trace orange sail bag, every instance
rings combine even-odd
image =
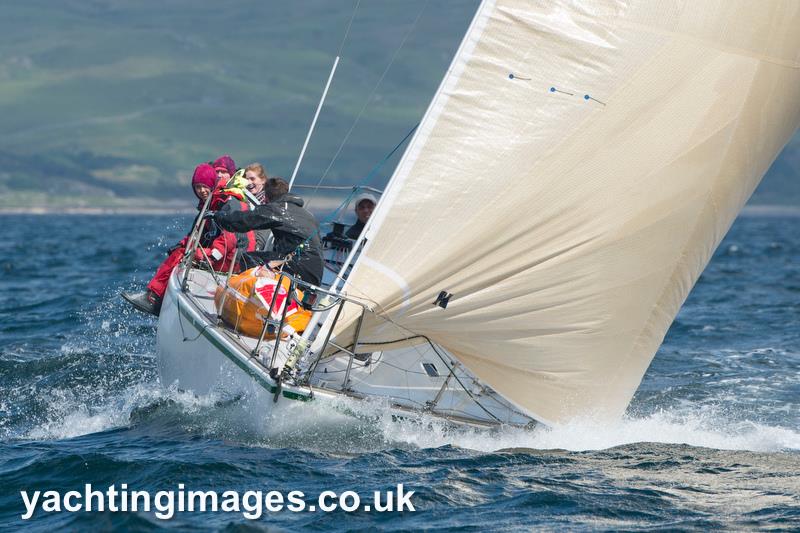
[[[270,318],[279,322],[285,306],[288,305],[282,334],[282,338],[293,333],[303,333],[311,318],[311,312],[300,307],[294,298],[287,298],[290,285],[289,278],[283,278],[280,287],[278,287],[278,275],[265,267],[259,266],[230,277],[227,289],[223,286],[218,287],[215,294],[215,303],[218,313],[224,322],[238,332],[251,337],[257,337],[261,335],[270,305],[275,297],[275,301]],[[268,331],[265,335],[264,339],[274,339],[277,335]],[[296,290],[296,299],[302,299],[302,291]]]

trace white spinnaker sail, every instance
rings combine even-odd
[[[445,347],[482,380],[540,421],[556,424],[577,416],[616,417],[623,413],[678,310],[732,222],[800,121],[800,3],[796,0],[611,1],[499,0],[482,3],[455,59],[367,228],[368,241],[346,285],[350,295],[371,300],[380,316],[365,319],[358,351],[418,334]],[[356,308],[349,309],[336,329],[340,344],[351,338]],[[452,294],[445,309],[433,304],[442,290]]]

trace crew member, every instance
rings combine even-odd
[[[255,249],[255,236],[252,231],[236,234],[222,230],[211,222],[204,221],[194,259],[201,263],[206,261],[213,270],[224,271],[229,269],[238,248],[242,251],[251,251]],[[234,178],[227,189],[221,189],[214,169],[210,164],[204,163],[196,167],[192,179],[192,188],[199,201],[197,210],[201,210],[210,195],[209,209],[219,210],[225,212],[248,209],[242,190],[245,186],[244,178],[238,181]],[[161,264],[147,286],[147,290],[135,293],[122,292],[122,296],[138,310],[158,316],[171,273],[184,257],[189,237],[188,235],[170,250],[168,256]]]
[[[250,163],[245,169],[245,177],[248,182],[247,188],[250,193],[257,199],[259,204],[264,204],[268,203],[265,192],[265,185],[268,178],[267,174],[263,166],[259,163]],[[266,251],[271,235],[270,229],[255,230],[256,246],[256,251]]]
[[[346,230],[345,235],[350,239],[356,240],[363,230],[366,223],[370,217],[377,203],[376,197],[368,193],[363,193],[356,197],[354,207],[357,218],[356,223]]]
[[[240,232],[263,229],[271,229],[274,239],[273,249],[269,252],[258,252],[243,254],[247,266],[262,264],[289,259],[283,267],[286,271],[306,282],[317,285],[321,282],[323,266],[319,236],[319,224],[311,213],[303,208],[304,202],[300,197],[289,194],[288,184],[283,178],[272,177],[267,179],[264,190],[268,203],[256,207],[249,211],[227,212],[214,213],[211,218],[225,230]]]
[[[265,204],[267,202],[264,190],[265,185],[268,178],[267,174],[263,166],[259,163],[250,163],[245,169],[245,177],[248,182],[247,190],[257,198],[260,204]]]
[[[225,188],[229,179],[236,173],[237,169],[235,162],[228,154],[218,157],[212,164],[217,177],[217,182],[216,184],[217,188]]]

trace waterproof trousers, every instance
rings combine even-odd
[[[175,248],[161,265],[160,265],[155,274],[146,287],[162,299],[165,293],[170,276],[174,268],[179,264],[185,253],[185,247],[181,246]]]

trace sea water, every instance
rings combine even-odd
[[[131,310],[118,296],[121,290],[142,287],[168,248],[183,235],[191,220],[185,216],[0,216],[7,230],[0,252],[0,529],[177,531],[348,530],[370,529],[403,530],[605,530],[747,528],[800,529],[800,218],[793,213],[747,212],[735,223],[676,319],[623,420],[610,425],[584,420],[556,429],[453,430],[438,423],[394,422],[380,403],[347,406],[364,416],[350,417],[326,405],[287,405],[262,434],[249,433],[236,423],[236,406],[160,387],[156,368],[154,319]],[[414,512],[276,512],[249,521],[239,513],[179,513],[164,521],[151,512],[38,512],[24,522],[25,507],[19,491],[82,490],[87,482],[100,489],[124,483],[135,490],[175,490],[178,484],[197,490],[300,490],[311,496],[326,490],[354,490],[365,496],[401,484],[413,493]]]

